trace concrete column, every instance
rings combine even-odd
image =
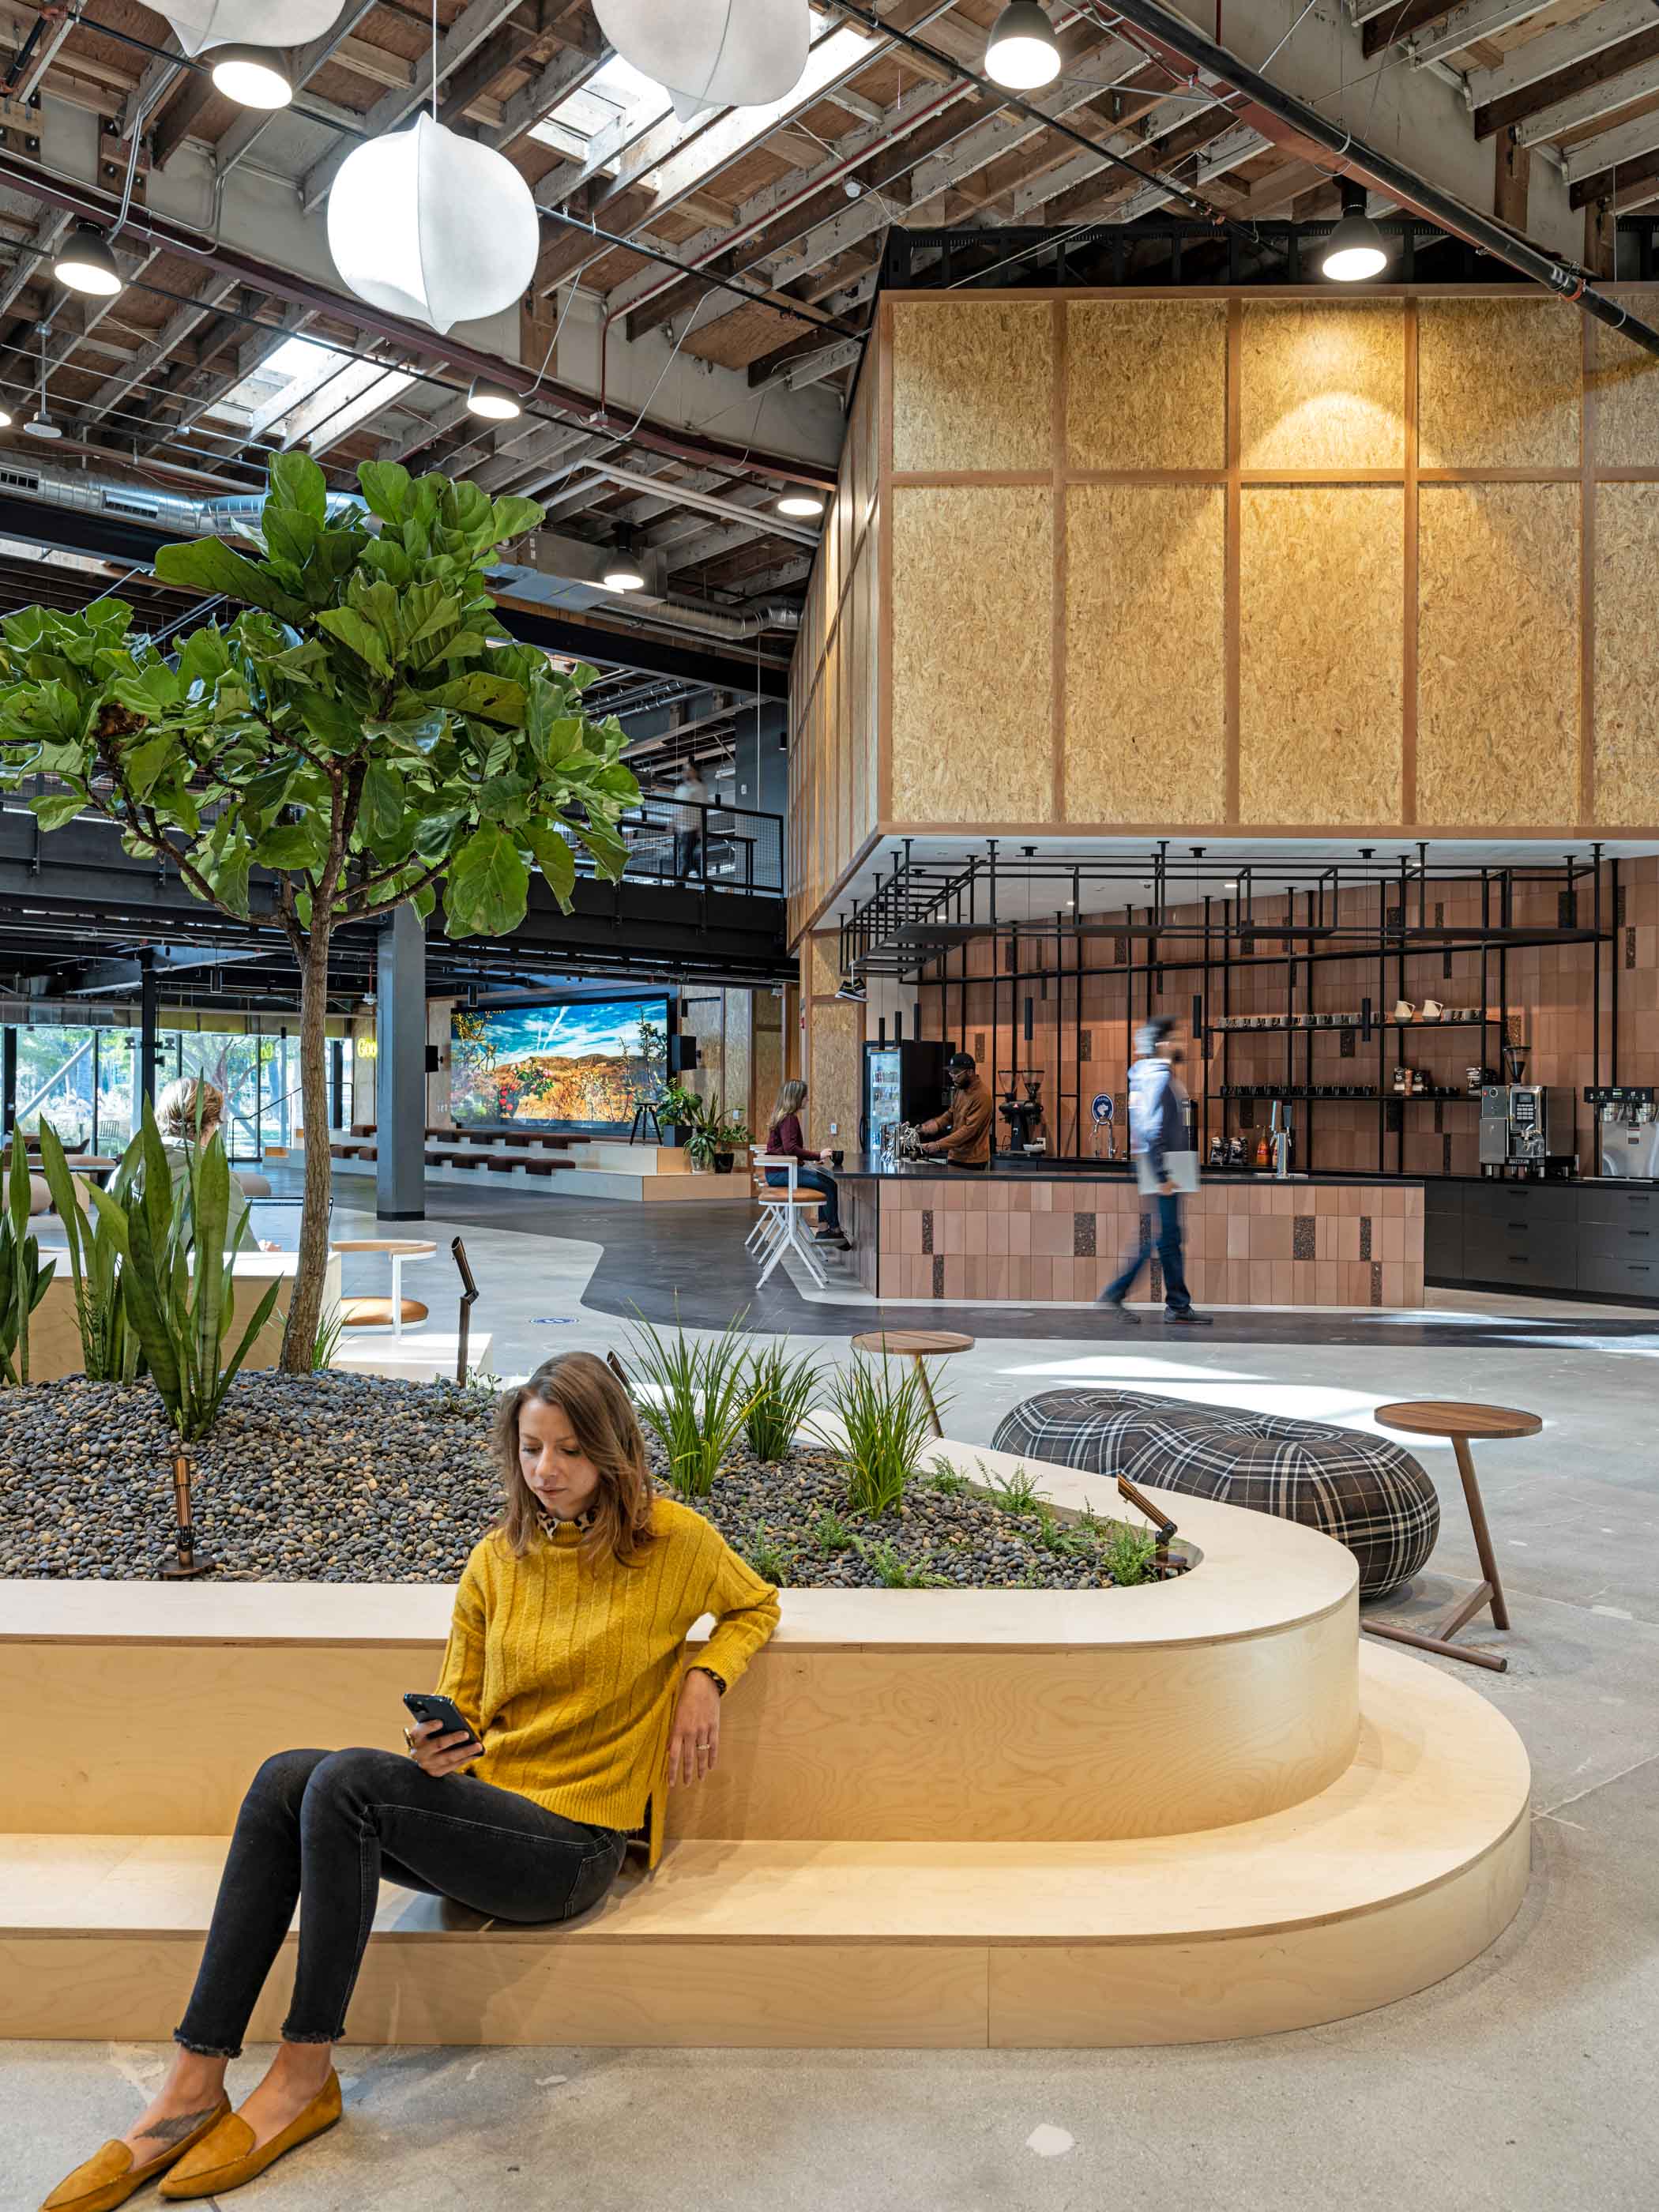
[[[377,944],[377,1214],[381,1219],[411,1220],[424,1218],[425,1054],[427,1037],[424,930],[412,906],[400,905],[380,930]]]

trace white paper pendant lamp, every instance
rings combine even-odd
[[[349,155],[332,183],[327,204],[328,244],[338,273],[352,291],[373,305],[426,322],[440,333],[507,307],[526,292],[533,276],[539,248],[539,222],[528,184],[503,155],[447,129],[422,111],[410,127],[368,140]]]
[[[174,28],[184,52],[193,58],[214,45],[234,42],[284,48],[306,43],[329,29],[340,13],[342,0],[168,0],[157,9]]]
[[[709,106],[765,105],[783,99],[799,81],[806,66],[810,38],[808,0],[593,0],[593,11],[605,36],[625,61],[665,88],[683,123]]]

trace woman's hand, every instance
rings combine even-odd
[[[670,1737],[667,1774],[669,1787],[690,1785],[713,1771],[717,1762],[720,1706],[720,1694],[708,1674],[694,1669],[685,1674]]]
[[[438,1778],[462,1770],[479,1755],[482,1748],[477,1739],[464,1732],[441,1733],[442,1723],[435,1720],[419,1723],[404,1732],[411,1756],[424,1773]]]

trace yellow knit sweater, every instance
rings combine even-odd
[[[667,1739],[685,1668],[684,1639],[699,1618],[712,1613],[716,1626],[698,1658],[732,1686],[777,1626],[778,1594],[732,1552],[710,1522],[680,1504],[662,1497],[654,1503],[654,1540],[630,1567],[608,1556],[592,1566],[580,1556],[580,1533],[568,1522],[538,1537],[519,1559],[493,1534],[476,1545],[461,1577],[438,1690],[452,1697],[477,1731],[485,1750],[468,1771],[482,1780],[520,1793],[570,1819],[630,1831],[651,1816],[651,1864],[661,1853]]]

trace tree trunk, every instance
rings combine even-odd
[[[331,924],[326,915],[314,922],[301,971],[300,1029],[301,1091],[304,1130],[304,1189],[296,1273],[283,1342],[281,1365],[287,1373],[311,1372],[327,1265],[331,1167],[326,1068],[326,1011]]]

